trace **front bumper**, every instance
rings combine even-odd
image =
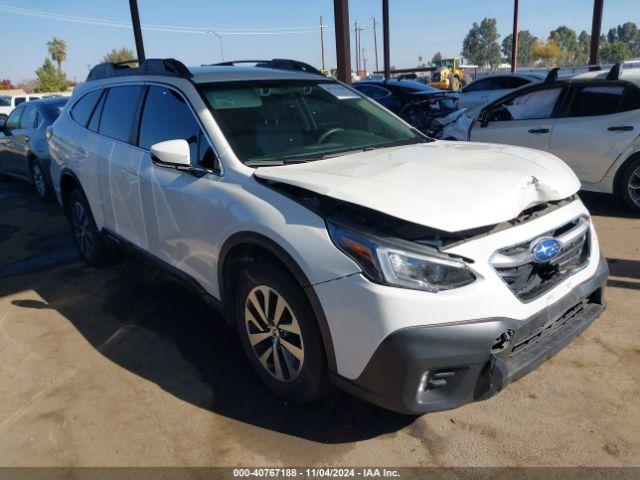
[[[603,294],[608,274],[606,260],[601,255],[595,274],[575,288],[559,301],[525,320],[502,318],[481,319],[462,322],[405,328],[391,334],[380,344],[360,376],[353,381],[335,374],[332,380],[342,388],[366,400],[388,409],[408,414],[417,414],[454,408],[473,401],[486,399],[494,395],[507,385],[527,374],[559,351],[584,330],[601,314],[605,307]]]

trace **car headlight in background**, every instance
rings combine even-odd
[[[403,245],[345,227],[328,221],[327,225],[330,236],[338,248],[359,264],[366,277],[375,282],[388,285],[434,292],[461,287],[469,284],[476,280],[474,273],[468,268],[464,262],[434,250],[430,252],[428,247],[424,247],[424,251],[418,247],[414,250]]]

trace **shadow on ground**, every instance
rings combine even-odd
[[[264,428],[324,443],[352,442],[399,430],[413,422],[415,418],[391,413],[339,391],[312,405],[287,404],[272,395],[259,381],[246,361],[236,334],[200,297],[160,272],[124,255],[117,264],[105,270],[90,269],[79,261],[59,206],[41,204],[27,185],[0,181],[0,196],[7,205],[0,221],[0,247],[5,253],[0,259],[0,297],[33,289],[41,299],[12,300],[12,305],[25,309],[54,309],[61,313],[103,355],[118,365],[156,384],[169,393],[183,400],[221,415]],[[48,226],[43,228],[45,218]]]
[[[582,191],[578,194],[591,214],[595,216],[601,216],[623,218],[640,218],[640,214],[633,212],[627,205],[620,201],[612,195]]]

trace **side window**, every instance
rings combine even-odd
[[[86,126],[90,116],[103,90],[94,90],[84,95],[72,106],[70,114],[72,118],[82,126]]]
[[[20,129],[20,121],[24,108],[13,109],[6,122],[6,129]]]
[[[491,84],[490,79],[481,79],[470,84],[463,89],[463,93],[469,92],[482,91],[491,89],[490,86]]]
[[[130,86],[122,86],[110,88],[107,93],[100,121],[99,129],[99,133],[123,142],[129,142],[130,135],[134,117],[137,109],[142,90],[142,86],[136,85]]]
[[[365,95],[371,98],[376,100],[384,98],[390,95],[391,92],[384,88],[371,85],[363,85],[361,86],[355,86],[355,88]]]
[[[17,106],[25,102],[26,101],[26,97],[15,97],[14,102],[14,106]]]
[[[98,103],[94,109],[89,121],[87,128],[92,131],[97,133],[98,132],[100,120],[102,113],[106,97],[106,92],[103,91]]]
[[[517,77],[501,77],[498,88],[503,89],[515,89],[529,83],[529,81],[525,79]]]
[[[25,108],[20,121],[20,129],[31,129],[36,127],[37,123],[37,110],[34,106],[29,106]]]
[[[640,89],[634,85],[628,85],[626,88],[625,94],[620,107],[621,112],[633,110],[640,109]]]
[[[172,89],[156,86],[151,86],[148,91],[141,119],[138,144],[141,148],[149,149],[153,144],[167,140],[184,139],[189,143],[192,162],[200,162],[199,149],[202,133],[194,114],[182,96]]]
[[[562,90],[562,88],[548,88],[518,95],[496,105],[489,110],[487,120],[492,121],[524,120],[529,119],[546,119],[551,117]]]
[[[624,86],[620,85],[596,85],[592,86],[580,86],[575,92],[569,110],[568,117],[607,115],[618,112],[620,104],[624,91]]]

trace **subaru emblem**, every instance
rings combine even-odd
[[[540,263],[549,262],[560,254],[561,250],[561,245],[559,241],[552,237],[547,237],[536,240],[532,243],[531,250],[532,255],[535,261]]]

